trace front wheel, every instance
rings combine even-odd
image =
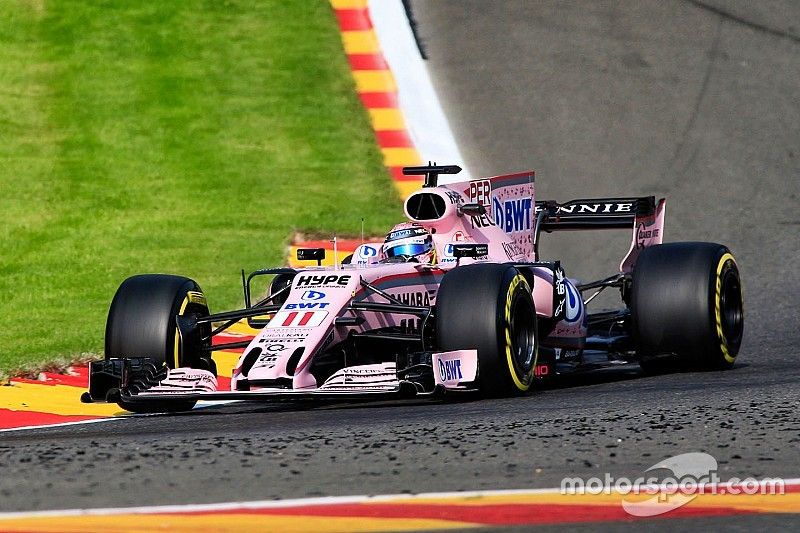
[[[156,362],[165,364],[170,368],[184,367],[206,368],[200,360],[207,354],[185,350],[181,344],[176,322],[176,316],[209,316],[209,311],[205,296],[198,284],[191,279],[179,276],[158,274],[144,274],[128,278],[119,287],[112,302],[107,319],[105,341],[105,358],[148,357]],[[210,333],[210,324],[205,324],[201,333],[204,337]]]
[[[129,277],[121,284],[114,297],[110,308],[106,325],[105,359],[147,357],[159,368],[192,367],[217,372],[210,354],[182,346],[176,322],[176,316],[209,316],[209,311],[205,296],[197,283],[188,278],[178,276],[158,274],[146,274]],[[190,410],[195,402],[168,402],[156,405],[148,405],[143,410],[134,405],[122,407],[137,412],[158,412]],[[201,325],[200,336],[210,335],[210,324]]]
[[[477,349],[479,365],[478,372],[478,386],[481,392],[488,396],[505,396],[522,393],[529,389],[533,380],[533,373],[536,362],[538,342],[536,313],[530,287],[521,273],[514,266],[498,264],[473,264],[455,268],[445,275],[437,293],[436,306],[437,340],[439,348],[444,351],[467,349]]]
[[[633,332],[643,369],[647,371],[666,371],[688,369],[727,369],[733,366],[742,341],[744,321],[741,281],[735,258],[727,247],[715,243],[688,242],[664,244],[647,248],[640,254],[633,272],[631,303]]]

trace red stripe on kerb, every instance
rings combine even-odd
[[[310,321],[314,314],[313,312],[306,312],[302,318],[301,319],[299,323],[300,326],[304,326]]]
[[[398,106],[396,93],[390,92],[367,92],[365,93],[359,93],[359,97],[360,97],[364,106],[369,109],[374,108],[397,108]]]
[[[553,524],[587,522],[628,521],[641,520],[630,515],[619,504],[605,505],[511,504],[466,505],[448,504],[379,503],[315,505],[283,508],[249,509],[245,513],[257,515],[313,516],[413,519],[431,519],[489,525]],[[734,514],[755,514],[755,512],[733,508],[701,507],[686,506],[676,509],[665,515],[651,517],[655,519],[687,517],[736,515]],[[240,514],[244,510],[230,509],[213,514]],[[213,513],[200,511],[185,514],[200,515]]]
[[[10,381],[15,382],[49,386],[62,385],[84,388],[88,388],[88,371],[85,370],[76,376],[58,374],[47,372],[43,373],[47,381],[43,381],[36,379],[14,378]]]
[[[376,132],[376,135],[379,145],[384,148],[395,147],[413,147],[413,144],[408,133],[404,130],[386,130]]]
[[[349,54],[347,57],[352,70],[388,70],[388,66],[385,60],[381,54]]]
[[[406,178],[406,176],[402,173],[403,167],[389,167],[389,170],[391,175],[394,180],[402,180]],[[418,176],[417,179],[419,179]]]
[[[214,336],[213,340],[215,344],[212,344],[212,351],[214,350],[216,345],[231,343],[236,342],[251,341],[255,337],[251,335],[240,335],[242,336],[234,335],[219,334]]]
[[[255,337],[251,335],[228,335],[223,333],[214,336],[213,340],[214,344],[211,345],[212,351],[220,351],[228,353],[243,353],[246,348],[229,348],[222,350],[218,350],[215,345],[218,345],[235,342],[246,341],[251,341]]]
[[[5,429],[30,426],[40,426],[97,419],[106,417],[97,416],[71,415],[60,415],[49,413],[22,411],[16,411],[8,409],[0,409],[0,428]]]
[[[293,242],[292,246],[308,248],[324,248],[327,250],[333,250],[333,244],[331,241],[323,240],[311,240],[313,241]],[[362,242],[348,239],[337,239],[337,245],[338,251],[354,251]]]
[[[363,31],[372,29],[373,26],[369,14],[368,9],[336,9],[335,13],[341,31]]]
[[[290,312],[287,317],[284,321],[282,325],[282,326],[286,327],[291,325],[298,313],[296,312]]]
[[[217,391],[231,391],[231,378],[217,375]]]
[[[395,181],[418,181],[421,185],[424,180],[421,176],[417,175],[404,175],[402,172],[403,168],[402,166],[390,167],[389,168],[390,173]]]

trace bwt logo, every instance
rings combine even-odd
[[[525,230],[531,230],[532,226],[532,198],[520,198],[522,199],[509,200],[501,202],[493,198],[493,207],[495,224],[507,233],[515,232]]]
[[[369,246],[361,246],[359,250],[359,257],[367,259],[373,257],[377,256],[378,252],[376,248]]]
[[[330,304],[327,302],[311,302],[309,303],[301,302],[299,303],[285,304],[285,309],[289,310],[298,309],[322,309],[327,308]]]
[[[302,300],[307,301],[314,301],[323,299],[326,295],[322,292],[310,290],[307,290],[301,297]]]
[[[449,381],[463,378],[462,377],[461,366],[461,359],[457,359],[452,361],[445,361],[439,360],[439,370],[442,381]]]

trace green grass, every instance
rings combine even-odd
[[[115,289],[126,276],[146,272],[177,273],[197,279],[207,294],[213,311],[241,305],[239,268],[250,270],[283,263],[288,236],[295,230],[359,233],[362,215],[368,232],[382,232],[401,215],[399,202],[382,163],[367,117],[354,91],[332,10],[326,0],[306,1],[45,2],[5,0],[0,11],[0,237],[0,370],[87,352],[102,353],[105,316]]]

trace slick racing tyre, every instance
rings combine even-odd
[[[455,268],[444,276],[437,295],[436,305],[437,343],[442,351],[465,349],[478,349],[478,388],[485,396],[507,396],[526,392],[532,384],[538,344],[536,313],[529,285],[520,272],[512,266],[496,264],[473,264]]]
[[[182,346],[175,319],[176,315],[209,316],[209,311],[204,294],[196,282],[186,277],[158,274],[146,274],[131,277],[125,280],[116,292],[109,311],[106,327],[105,344],[105,359],[120,358],[147,357],[158,363],[165,363],[169,368],[190,367],[213,371],[217,374],[209,353],[191,353]],[[206,337],[210,332],[210,324],[200,325],[200,334]]]
[[[687,242],[664,244],[646,248],[638,258],[633,274],[631,300],[633,335],[644,371],[657,372],[691,369],[711,370],[732,368],[739,350],[743,334],[743,303],[740,276],[735,259],[726,246],[712,243]]]

